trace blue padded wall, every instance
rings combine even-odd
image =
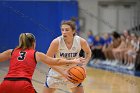
[[[4,1],[0,1],[0,44],[0,52],[1,52],[7,49],[12,48],[12,49],[16,46],[18,45],[18,38],[20,34],[20,33],[27,32],[33,33],[35,35],[37,43],[36,50],[46,53],[51,41],[58,36],[61,35],[60,28],[60,24],[62,20],[68,20],[72,17],[78,17],[78,2],[76,1]]]

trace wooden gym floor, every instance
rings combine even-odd
[[[121,73],[108,71],[89,67],[87,67],[87,77],[83,83],[84,88],[85,92],[86,93],[140,93],[140,77],[133,76],[131,75],[123,74]],[[43,64],[39,63],[35,71],[35,73],[33,77],[33,84],[35,88],[38,92],[38,93],[42,93],[43,85],[45,81],[47,70],[47,66]],[[1,62],[0,65],[0,82],[2,82],[3,78],[6,74],[8,70],[8,62]],[[71,93],[69,89],[65,88],[61,88],[63,89],[59,89],[54,93]],[[66,90],[63,90],[64,89]]]

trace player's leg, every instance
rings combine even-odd
[[[43,89],[43,93],[54,93],[56,89],[54,88],[49,88],[45,86]]]
[[[71,88],[72,92],[73,93],[84,93],[84,90],[82,86],[77,87]]]
[[[46,81],[43,88],[43,93],[54,93],[56,89],[55,89],[54,85],[55,87],[56,82],[55,81],[57,80],[51,77],[47,77],[46,80]]]

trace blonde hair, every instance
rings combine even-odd
[[[22,48],[24,50],[28,48],[30,48],[34,45],[32,44],[36,42],[35,40],[35,36],[33,34],[29,33],[21,33],[19,39],[19,46],[18,44],[17,48]]]

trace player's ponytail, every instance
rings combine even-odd
[[[75,26],[75,33],[72,35],[75,36],[76,34],[77,27],[76,24],[77,18],[73,17],[72,16],[71,21],[74,22]]]
[[[29,33],[23,33],[21,34],[20,35],[19,40],[19,44],[17,48],[22,48],[24,50],[28,48],[31,48],[32,47],[34,42],[35,42],[35,38],[33,34]]]
[[[78,18],[72,17],[71,20],[72,21],[76,23],[77,19]]]

